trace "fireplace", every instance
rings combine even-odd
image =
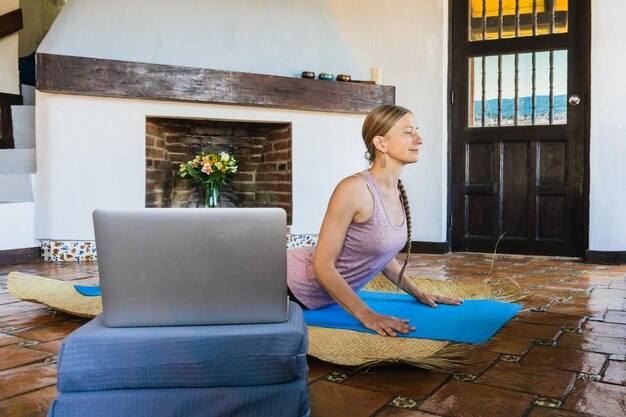
[[[230,182],[221,188],[220,207],[280,207],[286,211],[288,223],[291,224],[292,214],[292,192],[291,123],[254,122],[153,117],[147,117],[146,122],[146,184],[145,207],[197,207],[202,205],[202,189],[187,178],[181,178],[178,174],[180,164],[190,160],[201,151],[214,153],[227,152],[233,155],[238,161],[238,172],[233,175]]]
[[[335,185],[344,177],[367,167],[360,131],[366,113],[380,104],[394,104],[395,89],[390,86],[338,82],[167,65],[39,53],[37,59],[38,81],[38,108],[45,117],[38,121],[38,180],[36,184],[38,231],[44,245],[62,242],[64,246],[93,241],[92,211],[97,208],[192,207],[198,205],[201,194],[190,182],[176,176],[180,164],[199,151],[228,151],[236,154],[241,170],[223,190],[222,206],[283,207],[289,215],[290,236],[305,239],[319,232],[326,206]],[[90,174],[82,175],[87,166]]]

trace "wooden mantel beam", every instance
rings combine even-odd
[[[121,98],[193,102],[331,112],[352,113],[366,113],[382,104],[395,104],[395,87],[360,83],[329,81],[188,67],[38,53],[37,58],[37,89],[44,92]]]

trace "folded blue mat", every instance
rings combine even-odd
[[[75,290],[81,294],[85,296],[101,296],[101,287],[99,286],[90,286],[74,285]]]
[[[418,302],[408,294],[379,292],[358,291],[357,293],[369,307],[378,313],[406,319],[417,329],[405,335],[397,333],[399,337],[417,338],[469,343],[484,343],[490,338],[521,309],[522,305],[488,300],[466,300],[460,306],[454,306],[439,304],[435,309]],[[304,310],[304,317],[307,324],[315,326],[352,330],[372,333],[376,332],[366,328],[345,310],[338,305],[334,305],[326,308],[315,310]]]

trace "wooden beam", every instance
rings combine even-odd
[[[37,58],[37,89],[43,92],[149,100],[193,102],[331,112],[356,113],[366,113],[382,104],[395,104],[395,87],[348,82],[328,81],[269,75],[124,61],[46,54],[38,53]]]
[[[14,148],[14,141],[12,121],[12,116],[11,105],[21,105],[23,102],[22,96],[5,93],[0,93],[0,149],[10,149]]]
[[[23,24],[22,9],[17,9],[0,16],[0,39],[4,37],[12,34],[19,31],[23,28]]]
[[[0,251],[0,266],[7,265],[40,261],[40,252],[41,252],[39,247],[31,247],[33,248],[28,248],[5,250]]]
[[[594,264],[617,265],[626,265],[626,251],[603,251],[587,250],[585,260],[586,263]]]

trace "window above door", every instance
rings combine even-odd
[[[469,16],[468,35],[470,41],[476,41],[533,36],[562,33],[568,33],[568,0],[470,0],[469,5]]]

